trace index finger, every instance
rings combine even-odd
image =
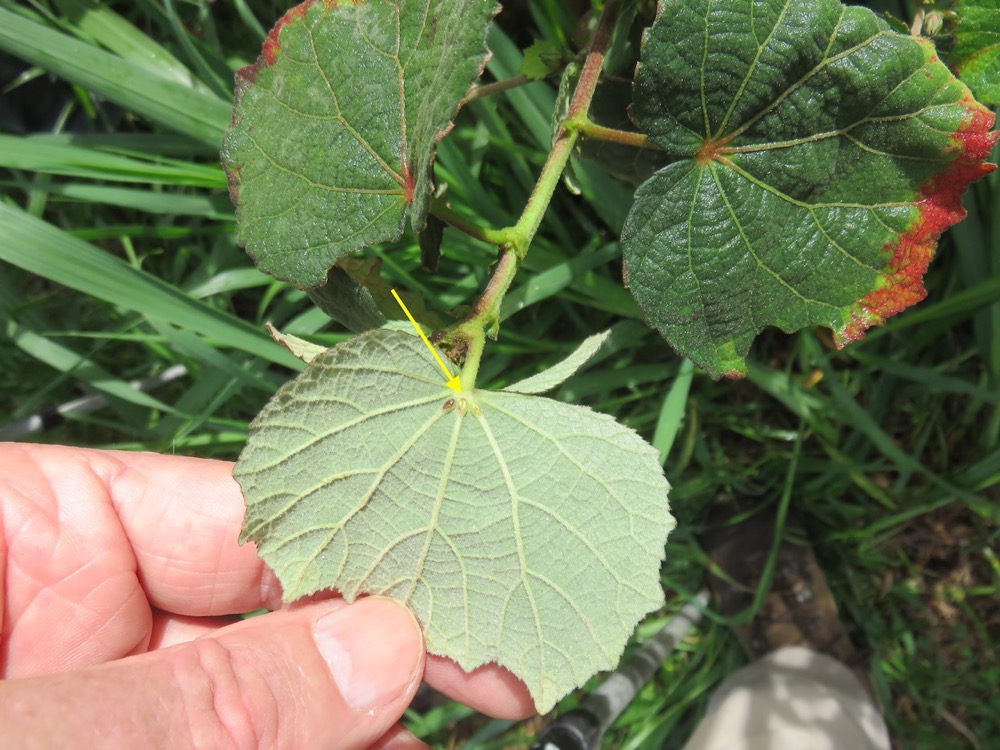
[[[136,574],[151,605],[176,614],[200,616],[222,615],[280,606],[282,589],[270,569],[258,558],[254,544],[239,545],[238,540],[244,509],[241,490],[233,478],[231,462],[178,456],[36,445],[7,445],[2,448],[11,463],[19,460],[13,454],[22,452],[22,462],[30,461],[43,477],[56,506],[76,507],[78,512],[58,514],[78,525],[101,523],[106,528],[76,531],[103,544],[129,546],[134,557]],[[117,517],[126,540],[115,541],[116,530],[107,528],[110,509]]]

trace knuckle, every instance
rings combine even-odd
[[[233,750],[253,749],[273,746],[278,716],[278,703],[259,663],[254,658],[244,658],[236,649],[228,648],[212,637],[191,642],[190,662],[180,667],[187,675],[179,677],[193,747],[206,750],[229,748]]]

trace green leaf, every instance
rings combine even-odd
[[[142,68],[160,77],[166,78],[188,86],[196,85],[196,81],[189,70],[166,49],[132,23],[117,13],[105,3],[94,0],[55,0],[55,4],[63,17],[73,25],[85,40],[92,40],[134,66]]]
[[[386,319],[380,310],[370,290],[337,264],[329,268],[325,285],[308,291],[309,298],[330,318],[357,333],[379,327],[384,324]]]
[[[0,203],[0,262],[6,262],[40,277],[126,309],[137,311],[151,321],[168,321],[172,325],[218,342],[218,346],[244,351],[257,357],[286,367],[298,368],[298,361],[270,341],[262,331],[246,322],[191,297],[181,290],[128,264],[124,261],[47,223],[15,207]]]
[[[473,390],[458,396],[446,387],[436,364],[419,338],[397,331],[382,330],[365,333],[317,356],[298,378],[285,385],[259,415],[235,471],[248,505],[241,539],[256,541],[260,555],[276,572],[288,601],[331,587],[351,600],[364,593],[386,594],[408,604],[422,624],[430,652],[451,657],[467,670],[495,661],[524,681],[541,713],[597,671],[613,667],[638,620],[663,601],[658,571],[667,535],[674,524],[667,503],[668,485],[657,462],[657,452],[629,429],[589,409],[534,396]]]
[[[922,278],[942,230],[964,217],[960,195],[966,184],[991,170],[983,162],[998,134],[988,132],[994,118],[937,59],[931,42],[896,33],[866,8],[844,6],[835,0],[685,0],[666,3],[648,33],[635,86],[634,115],[651,140],[676,159],[640,186],[622,236],[628,284],[644,313],[672,345],[716,376],[745,374],[745,356],[755,336],[769,324],[790,332],[814,324],[832,328],[839,346],[862,336],[864,330],[923,298]]]
[[[959,17],[959,24],[955,34],[956,41],[948,59],[963,80],[984,104],[995,106],[1000,104],[1000,4],[995,0],[961,0],[954,8]]]
[[[217,166],[199,165],[186,160],[178,160],[161,157],[136,158],[85,147],[53,143],[31,137],[0,134],[0,167],[83,178],[125,182],[182,185],[201,187],[225,187],[225,175]]]
[[[294,356],[298,359],[307,364],[328,348],[323,346],[310,342],[294,335],[282,333],[270,323],[266,323],[266,328],[274,341],[286,349]]]
[[[504,391],[525,394],[540,394],[551,390],[560,385],[573,375],[595,355],[612,332],[608,330],[591,336],[584,340],[576,350],[562,361],[537,374],[510,385],[503,389]]]
[[[555,42],[544,40],[536,40],[524,51],[524,56],[520,68],[520,74],[533,80],[543,79],[557,72],[564,64],[563,46]]]
[[[256,64],[239,71],[233,122],[224,140],[223,157],[238,218],[237,238],[262,270],[306,289],[323,284],[328,268],[341,256],[401,236],[407,216],[417,232],[424,226],[431,193],[431,167],[438,142],[448,130],[463,97],[481,73],[487,55],[485,36],[497,6],[493,0],[424,0],[420,2],[366,2],[339,6],[331,0],[309,0],[287,12],[270,33]]]
[[[323,286],[308,292],[310,299],[330,317],[356,333],[383,326],[386,320],[405,319],[405,314],[393,296],[391,287],[381,278],[382,259],[375,257],[363,258],[345,257],[339,259],[328,275],[327,283]],[[424,326],[432,330],[444,326],[444,320],[435,311],[428,309],[422,292],[401,291],[400,295],[414,318]]]

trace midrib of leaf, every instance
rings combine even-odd
[[[778,273],[770,268],[760,257],[747,236],[717,175],[713,163],[712,167],[713,177],[717,188],[726,206],[734,225],[737,229],[749,253],[760,268],[764,270],[791,293],[807,304],[814,304],[835,310],[839,309],[836,305],[818,300],[808,298],[783,279]],[[806,204],[801,205],[808,210],[816,224],[834,247],[850,260],[861,267],[871,270],[878,270],[861,262],[840,245],[829,238],[815,214],[814,208]],[[773,194],[783,197],[781,191],[773,190]],[[745,174],[741,170],[739,174]]]
[[[740,100],[748,83],[759,63],[761,55],[782,23],[790,4],[786,2],[763,44],[758,43],[757,50],[753,59],[721,123],[715,135],[711,136],[707,129],[706,136],[716,140],[724,133],[732,113]],[[708,14],[712,13],[710,3],[706,6],[707,10],[705,26],[708,27]],[[751,26],[753,21],[753,7],[751,3]],[[733,135],[730,139],[737,136]]]
[[[705,304],[706,299],[703,289],[701,279],[694,266],[694,255],[690,250],[694,245],[693,231],[694,227],[694,219],[699,207],[698,199],[705,173],[704,168],[698,169],[696,162],[691,160],[692,168],[697,169],[697,184],[692,192],[692,198],[686,225],[687,229],[687,244],[688,272],[696,285],[700,307],[700,316],[704,319],[707,311]],[[665,294],[669,291],[669,287],[663,290]]]
[[[720,154],[757,152],[797,146],[834,137],[848,136],[860,147],[872,153],[892,158],[945,164],[952,160],[944,158],[936,159],[914,156],[900,156],[879,151],[850,136],[850,131],[863,125],[872,123],[903,122],[916,118],[934,109],[949,107],[951,104],[929,105],[907,113],[874,117],[867,115],[843,128],[784,141],[740,146],[725,146],[719,149]],[[889,36],[889,32],[881,32],[832,58],[826,57],[836,40],[846,12],[844,7],[835,30],[831,35],[822,61],[780,95],[774,101],[732,133],[724,137],[724,142],[731,142],[748,130],[765,115],[776,108],[782,101],[828,65],[851,54],[873,42],[881,36]],[[924,70],[924,66],[919,66],[904,78],[877,103],[873,106],[871,111],[878,109],[883,103]],[[748,72],[723,121],[727,122],[740,97],[750,76]],[[951,135],[943,130],[924,124],[929,129],[942,134]],[[943,90],[949,84],[946,79],[937,91]],[[725,127],[720,128],[714,139],[718,140]]]
[[[311,245],[312,248],[322,248],[342,244],[362,234],[375,224],[387,213],[394,210],[397,204],[391,203],[387,207],[376,213],[368,223],[362,225],[354,232],[341,234],[337,239],[324,243]],[[305,195],[293,203],[285,210],[271,214],[258,213],[252,220],[244,219],[244,226],[250,226],[271,221],[290,213],[300,206],[305,199]],[[372,193],[387,194],[394,194],[398,191],[368,191]],[[298,248],[286,251],[282,254],[294,254],[299,252]],[[341,192],[356,193],[361,193],[366,191],[354,190],[344,190]],[[298,173],[288,172],[294,176],[299,177]],[[315,185],[318,189],[325,186]]]
[[[574,457],[567,452],[561,442],[535,424],[527,421],[518,414],[499,405],[492,399],[488,399],[488,392],[479,392],[479,398],[482,403],[488,403],[491,407],[552,443],[564,457],[580,470],[581,474],[588,477],[598,484],[616,500],[621,508],[628,516],[631,522],[637,517],[647,520],[656,520],[640,514],[629,508],[616,491],[601,478],[593,474]]]
[[[862,147],[873,153],[898,159],[937,163],[951,163],[949,159],[941,158],[935,159],[924,157],[890,154],[873,149],[854,137],[850,135],[850,131],[863,124],[882,122],[904,121],[911,117],[909,113],[904,115],[875,118],[866,118],[858,121],[844,128],[794,139],[757,144],[750,144],[743,146],[724,146],[718,150],[718,154],[725,155],[747,153],[751,153],[788,148],[838,137],[847,137]],[[912,116],[919,116],[932,108],[923,108]],[[947,134],[941,129],[925,126],[938,133]],[[943,107],[948,105],[939,105]]]
[[[312,30],[306,26],[315,65],[320,74],[336,108],[341,123],[351,135],[376,161],[389,177],[405,188],[405,181],[346,120],[343,115],[335,90],[329,77],[320,63]],[[404,171],[405,167],[405,111],[402,111],[403,103],[402,90],[400,96],[401,115],[402,145],[401,151]],[[359,34],[373,50],[380,52],[376,46],[368,39],[358,23],[358,12],[356,8],[355,13],[355,23]],[[396,3],[397,29],[397,48],[399,37],[399,7]],[[398,51],[395,60],[398,68]],[[400,79],[400,89],[402,84]]]
[[[508,465],[488,423],[485,412],[480,418],[480,424],[500,469],[511,500],[511,515],[522,586],[531,606],[533,623],[535,627],[538,643],[543,645],[544,641],[538,608],[532,587],[528,583],[525,576],[529,570],[524,552],[520,518],[519,513],[519,494],[514,484]],[[545,662],[544,649],[540,648],[539,658],[540,662],[539,672],[545,674]]]
[[[384,195],[403,194],[404,190],[386,190],[359,188],[347,188],[318,183],[297,171],[288,168],[275,161],[258,143],[256,139],[248,135],[248,139],[252,142],[257,150],[270,164],[275,169],[305,182],[312,188],[332,192],[358,194],[373,194]],[[258,220],[269,219],[288,213],[288,210],[280,213],[258,218]],[[252,184],[251,179],[243,184]],[[328,118],[312,118],[316,119],[330,119]]]
[[[429,377],[423,374],[410,371],[387,367],[382,367],[371,364],[352,365],[348,364],[342,364],[337,367],[343,370],[358,370],[372,372],[379,372],[394,375],[402,375],[430,385],[445,387],[444,382],[439,379]],[[427,362],[429,367],[433,369],[434,365],[432,361],[428,358]]]
[[[746,249],[758,267],[766,272],[777,282],[805,304],[812,302],[786,281],[766,263],[761,258],[745,232],[742,224],[738,218],[726,193],[721,184],[716,171],[716,167],[712,163],[711,168],[713,178],[720,195]],[[835,309],[833,305],[826,303],[817,303]],[[750,307],[752,318],[754,308]],[[754,320],[754,326],[760,325]]]
[[[440,409],[420,426],[411,437],[379,470],[366,492],[352,510],[337,523],[330,527],[330,532],[318,547],[313,555],[303,567],[295,586],[301,586],[302,577],[316,559],[332,542],[338,533],[342,532],[348,523],[367,506],[380,487],[387,473],[401,460],[435,423],[448,413]],[[399,544],[401,540],[397,540],[377,559],[377,563],[360,579],[351,592],[341,591],[350,601],[363,590],[365,582],[387,553]],[[339,580],[350,557],[350,539],[345,538],[345,546],[339,567],[333,580]],[[321,526],[302,533],[307,535]],[[439,395],[432,400],[440,399]]]
[[[741,126],[725,137],[726,142],[736,139],[774,109],[799,88],[829,65],[851,55],[869,45],[879,38],[892,36],[893,32],[883,30],[876,33],[867,39],[843,51],[832,57],[827,56],[835,43],[847,9],[846,5],[842,10],[837,26],[832,33],[822,60],[773,100],[769,105],[765,107]],[[922,70],[922,66],[915,70],[914,74]]]
[[[881,208],[912,207],[914,203],[902,201],[866,204],[835,202],[807,203],[792,197],[756,177],[738,165],[726,159],[722,164],[754,184],[795,206],[809,210],[824,208],[849,208],[869,210]],[[887,227],[897,235],[898,231]]]
[[[419,579],[421,578],[434,535],[439,532],[438,527],[438,521],[441,507],[444,501],[460,433],[465,416],[459,412],[455,419],[433,508],[425,531],[426,537],[413,575],[410,581],[410,585],[403,599],[404,603],[409,603]],[[367,580],[377,566],[373,565],[366,573],[362,580]],[[466,623],[468,623],[467,605],[468,595],[465,599]],[[378,562],[381,563],[381,557]]]

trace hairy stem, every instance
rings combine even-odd
[[[482,227],[463,215],[459,214],[438,198],[432,198],[430,206],[430,213],[447,224],[474,238],[493,245],[502,245],[510,239],[510,229],[495,229]]]
[[[571,123],[567,123],[567,127],[572,127],[578,130],[583,137],[594,140],[598,140],[637,148],[658,149],[660,148],[651,142],[646,134],[633,131],[628,131],[605,127],[597,124],[585,117],[579,117]]]
[[[502,234],[497,265],[485,290],[474,304],[471,312],[460,322],[436,335],[436,340],[452,354],[465,357],[462,375],[463,390],[474,388],[485,336],[496,337],[499,326],[499,311],[504,296],[509,289],[547,210],[581,132],[579,124],[585,120],[601,74],[620,0],[609,0],[605,6],[584,64],[562,128],[546,160],[533,190],[517,223],[512,227],[498,231]]]
[[[502,92],[506,90],[524,85],[530,83],[535,80],[523,75],[519,75],[489,84],[479,85],[472,89],[462,101],[463,105],[473,100]]]

